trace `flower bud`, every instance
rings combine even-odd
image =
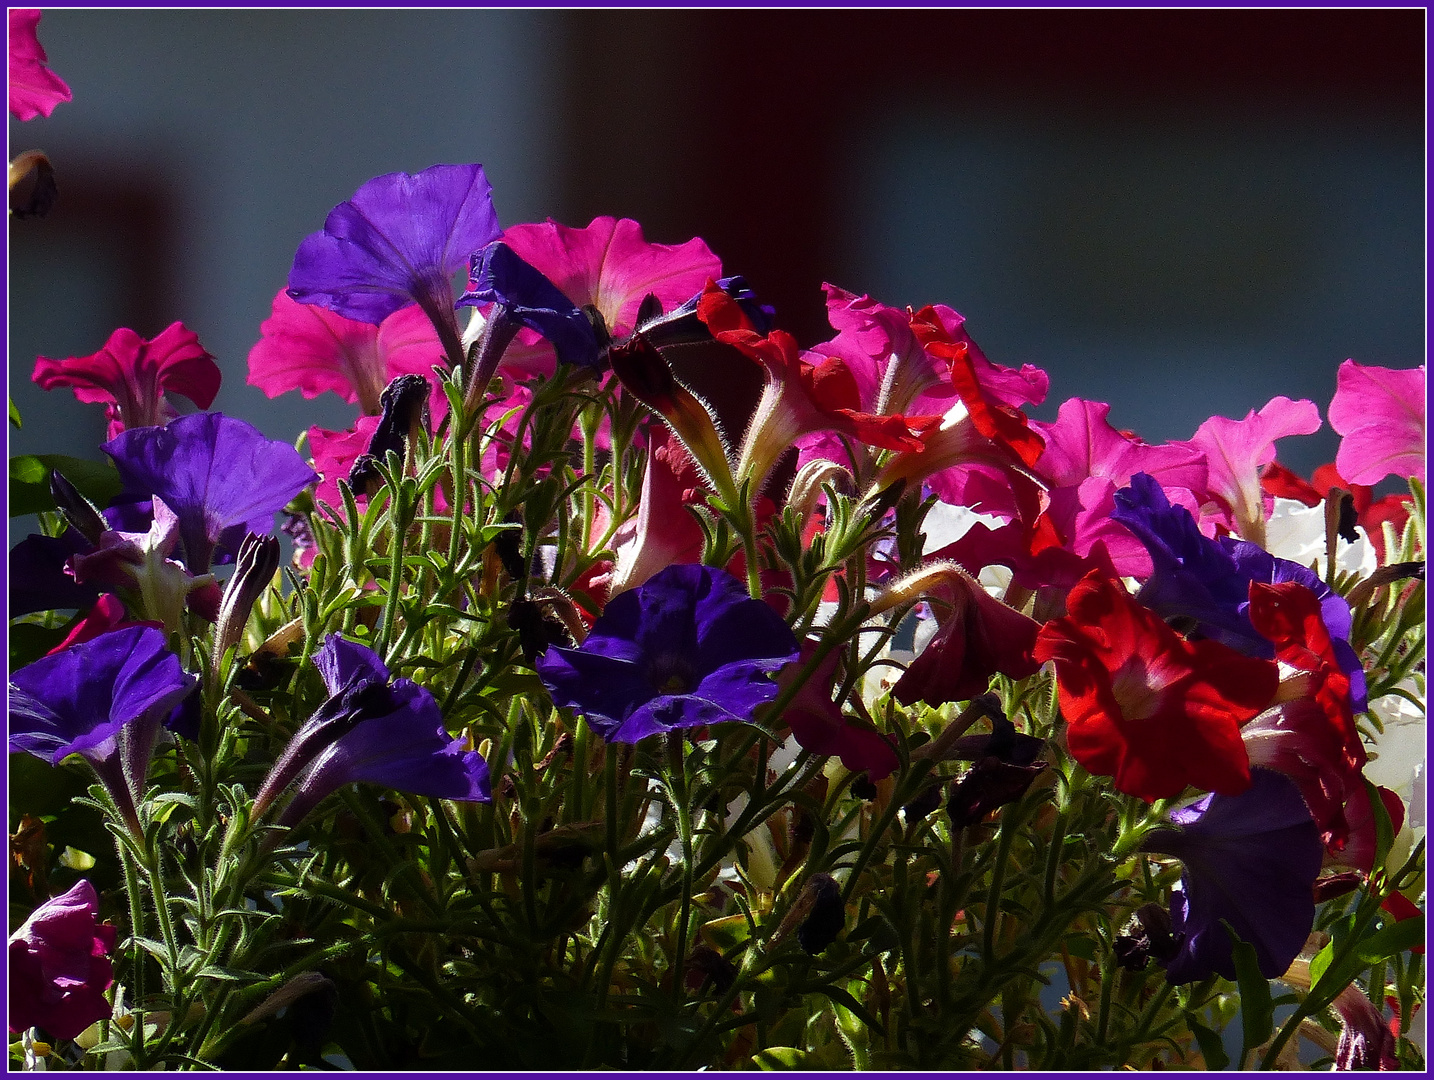
[[[216,624],[212,660],[212,674],[217,680],[225,653],[240,642],[254,603],[271,582],[279,566],[280,546],[277,538],[248,533],[240,546],[235,572],[226,585]]]

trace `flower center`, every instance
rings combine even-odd
[[[1145,659],[1139,656],[1131,656],[1121,667],[1112,673],[1111,688],[1123,718],[1129,721],[1142,721],[1154,715],[1160,710],[1164,686],[1158,671],[1147,667]]]
[[[694,673],[691,666],[683,657],[669,654],[653,657],[648,665],[646,674],[649,683],[659,696],[685,694],[691,691],[695,685]]]

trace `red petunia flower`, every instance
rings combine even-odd
[[[130,328],[120,328],[113,333],[103,348],[92,356],[57,359],[38,357],[32,379],[43,390],[69,386],[82,403],[105,403],[109,423],[107,438],[111,439],[130,428],[163,426],[178,415],[163,395],[170,390],[192,400],[201,409],[209,409],[219,389],[222,375],[212,356],[200,345],[197,335],[176,321],[154,338],[147,341]]]
[[[1070,615],[1049,621],[1036,639],[1035,656],[1038,661],[1054,660],[1062,710],[1068,724],[1068,746],[1073,756],[1093,774],[1113,776],[1115,788],[1149,801],[1178,796],[1188,785],[1226,795],[1237,795],[1250,785],[1249,762],[1239,727],[1271,704],[1278,685],[1278,670],[1274,662],[1244,656],[1212,640],[1188,641],[1127,595],[1119,583],[1093,571],[1073,588],[1066,603]]]

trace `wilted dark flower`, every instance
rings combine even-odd
[[[841,897],[841,888],[829,874],[821,873],[812,876],[805,886],[803,899],[810,905],[806,916],[798,927],[797,936],[800,946],[810,955],[820,955],[835,939],[845,925],[845,910]]]
[[[1158,904],[1148,902],[1137,909],[1113,943],[1113,950],[1120,965],[1130,970],[1142,971],[1152,957],[1162,964],[1168,963],[1178,951],[1180,940],[1172,932],[1169,912]]]

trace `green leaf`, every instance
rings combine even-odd
[[[9,421],[18,429],[22,428],[21,416],[13,398],[9,398]]]
[[[1269,982],[1259,969],[1258,957],[1254,946],[1240,939],[1227,920],[1220,920],[1233,941],[1233,956],[1239,989],[1243,1032],[1243,1051],[1247,1053],[1270,1039],[1273,1033],[1273,1005]]]
[[[794,1047],[769,1047],[754,1055],[752,1059],[762,1071],[786,1071],[811,1069],[820,1067],[814,1064],[814,1056],[810,1053]]]
[[[1071,934],[1065,940],[1065,947],[1072,956],[1091,961],[1095,960],[1096,943],[1093,937],[1085,934]]]
[[[122,490],[122,483],[113,464],[59,455],[26,455],[10,458],[10,517],[55,510],[56,505],[50,493],[50,472],[57,469],[83,495],[97,506],[104,507]]]
[[[1192,1012],[1186,1010],[1184,1017],[1188,1028],[1195,1037],[1207,1067],[1212,1070],[1224,1070],[1229,1067],[1229,1059],[1219,1033],[1214,1030],[1199,1023]]]
[[[216,965],[209,965],[197,972],[195,977],[213,979],[223,981],[246,982],[259,982],[265,977],[257,973],[229,968]]]
[[[1391,923],[1363,940],[1357,950],[1358,957],[1365,964],[1373,964],[1424,942],[1425,918],[1422,913],[1418,916]]]
[[[885,1037],[885,1029],[866,1007],[844,989],[830,985],[810,987],[810,992],[822,994],[857,1017],[878,1035]]]

